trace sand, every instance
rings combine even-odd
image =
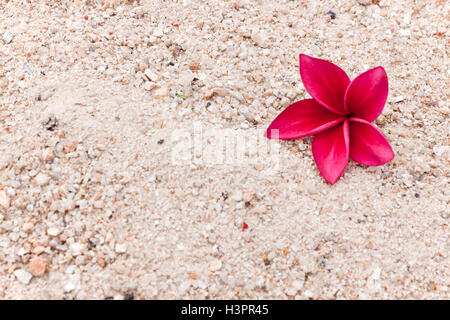
[[[434,0],[400,1],[252,1],[248,0],[172,1],[2,1],[0,5],[0,299],[371,299],[449,299],[449,106],[448,23],[449,2]],[[395,160],[381,167],[368,168],[351,161],[335,186],[327,184],[316,168],[311,152],[311,138],[272,143],[272,153],[265,153],[264,130],[285,106],[307,97],[298,70],[300,52],[331,61],[344,68],[351,78],[381,64],[389,77],[389,98],[382,115],[375,122],[394,148]],[[231,151],[243,145],[239,137],[259,138],[243,150],[242,157],[220,158],[222,137],[231,135]]]

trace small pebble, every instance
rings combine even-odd
[[[85,246],[83,244],[75,242],[76,243],[71,244],[70,247],[71,254],[74,256],[78,256],[78,255],[82,254],[85,248]]]
[[[32,259],[28,265],[28,270],[33,276],[40,277],[44,275],[46,271],[47,263],[48,262],[44,259],[40,257],[36,257]]]
[[[50,161],[54,160],[55,156],[55,154],[52,148],[47,148],[43,150],[42,155],[42,160],[46,161]]]
[[[4,208],[6,210],[8,210],[10,206],[10,199],[4,190],[0,190],[0,206]]]
[[[64,292],[68,293],[72,292],[75,288],[76,287],[74,283],[72,282],[68,282],[64,287]]]
[[[189,69],[193,71],[195,71],[199,70],[200,64],[201,63],[195,62],[191,62],[189,65]]]
[[[151,69],[146,69],[144,73],[144,74],[150,81],[157,82],[159,79],[158,75],[150,70]]]
[[[127,250],[127,245],[123,243],[121,244],[116,244],[115,249],[116,252],[122,254],[120,253],[125,253]]]
[[[167,88],[160,88],[155,90],[153,96],[158,99],[162,99],[166,97],[167,97],[167,96],[169,92]]]
[[[26,271],[22,269],[19,269],[13,272],[18,281],[22,282],[21,283],[26,285],[29,284],[30,280],[32,279],[33,275],[27,271]]]
[[[22,227],[22,230],[26,233],[28,234],[31,233],[34,228],[34,224],[29,222],[25,223]]]
[[[57,237],[60,233],[62,231],[57,228],[52,227],[48,229],[47,230],[47,234],[52,237]]]
[[[3,35],[3,42],[4,40],[5,44],[9,44],[13,41],[14,37],[14,33],[10,30],[7,30]]]
[[[254,42],[260,47],[264,48],[268,47],[268,38],[266,33],[261,31],[257,31],[253,33],[251,37]]]
[[[47,175],[43,173],[39,173],[35,178],[36,183],[40,186],[44,186],[47,185],[50,179]]]

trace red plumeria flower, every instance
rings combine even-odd
[[[313,99],[307,99],[296,102],[281,112],[268,128],[266,134],[268,138],[276,138],[284,140],[296,139],[308,136],[315,135],[312,145],[312,152],[319,171],[330,184],[334,184],[341,176],[347,164],[350,157],[357,162],[369,166],[377,166],[385,164],[393,159],[394,153],[389,143],[382,133],[372,123],[383,110],[388,94],[388,82],[385,70],[381,67],[374,68],[363,73],[351,81],[345,72],[337,66],[327,61],[300,54],[300,74],[305,87]]]

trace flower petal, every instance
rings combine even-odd
[[[350,118],[350,157],[359,163],[369,166],[377,166],[382,165],[390,161],[394,158],[394,153],[389,143],[382,133],[371,123],[362,119],[356,118]]]
[[[388,82],[387,75],[383,67],[377,67],[361,74],[352,81],[348,87],[345,96],[345,107],[348,113],[356,117],[364,119],[370,122],[373,122],[383,110],[388,94]]]
[[[296,102],[289,106],[277,116],[268,128],[266,134],[267,138],[275,138],[283,140],[296,139],[316,134],[338,124],[346,119],[328,111],[312,99],[306,99]]]
[[[345,115],[344,98],[346,90],[350,82],[350,80],[346,73],[339,67],[327,61],[302,54],[300,56],[300,72],[303,83],[307,92],[311,95],[313,99],[329,110],[340,115]]]
[[[348,162],[350,146],[349,135],[349,121],[345,119],[345,122],[341,125],[336,126],[325,131],[315,136],[312,145],[312,150],[315,161],[319,170],[324,177],[330,184],[334,184],[341,176]]]

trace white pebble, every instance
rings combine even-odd
[[[4,190],[1,190],[0,193],[0,206],[4,208],[5,210],[9,209],[10,205],[10,199]]]
[[[28,284],[32,278],[32,274],[24,270],[20,269],[19,269],[15,271],[14,270],[14,274],[18,281],[19,281],[24,284]]]
[[[251,37],[254,42],[259,46],[263,48],[265,48],[269,45],[268,44],[266,40],[267,40],[267,35],[263,32],[259,32],[257,31],[253,33]]]
[[[7,44],[11,43],[12,42],[14,37],[14,33],[10,30],[7,30],[3,35],[3,41]]]
[[[154,82],[157,82],[159,79],[158,75],[153,72],[149,69],[146,69],[144,72],[145,76],[150,80]]]
[[[127,245],[125,244],[116,244],[115,249],[116,252],[119,253],[125,253],[127,249]]]
[[[84,249],[84,245],[80,243],[76,243],[76,242],[70,245],[70,250],[73,256],[77,256],[81,254]]]
[[[36,183],[40,186],[44,186],[45,185],[49,182],[49,178],[46,174],[40,173],[35,177],[35,179]]]

